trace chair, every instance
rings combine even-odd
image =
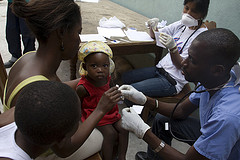
[[[4,88],[7,78],[7,73],[5,68],[4,65],[1,55],[0,53],[0,93],[2,104],[3,102],[3,98]]]
[[[163,102],[172,103],[177,103],[182,97],[192,90],[189,83],[185,84],[182,90],[179,94],[173,96],[163,97],[153,97],[156,99]],[[145,107],[144,106],[142,113],[142,119],[145,121],[143,122],[147,122],[150,110],[149,108]]]

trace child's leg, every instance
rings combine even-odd
[[[115,128],[111,125],[106,125],[104,126],[98,126],[97,129],[102,133],[104,138],[102,146],[102,156],[103,160],[112,160],[113,152],[113,148],[115,144],[117,139],[118,139],[118,133]]]
[[[128,146],[128,144],[129,132],[126,130],[122,128],[121,123],[122,123],[121,120],[122,122],[121,118],[119,121],[114,124],[114,126],[119,133],[118,135],[119,137],[118,143],[119,141],[118,150],[118,160],[126,160],[126,154]]]

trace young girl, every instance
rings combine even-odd
[[[100,99],[104,92],[108,90],[110,87],[109,83],[111,78],[110,74],[114,69],[114,63],[111,58],[113,57],[112,51],[108,45],[103,42],[97,41],[92,41],[85,44],[80,48],[79,55],[79,59],[81,62],[79,71],[81,78],[77,86],[77,92],[81,100],[82,104],[82,115],[81,120],[85,121],[88,116],[94,111]],[[124,130],[121,126],[121,116],[119,113],[119,111],[117,104],[112,110],[107,113],[99,122],[97,125],[97,129],[99,129],[103,135],[104,138],[102,148],[102,156],[104,160],[111,160],[114,158],[113,149],[116,143],[116,140],[118,140],[118,159],[122,160],[126,159],[126,154],[128,143],[128,131]]]

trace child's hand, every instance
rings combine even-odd
[[[104,93],[99,102],[96,109],[98,109],[105,113],[106,113],[112,109],[116,104],[117,102],[121,100],[121,91],[118,90],[118,87],[114,86]]]

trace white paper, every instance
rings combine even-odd
[[[127,36],[129,40],[134,41],[154,41],[147,32],[143,32],[130,29],[126,30],[128,31],[124,31]]]
[[[80,36],[81,42],[84,42],[95,41],[93,40],[98,41],[106,42],[106,40],[102,35],[98,34],[81,34]]]
[[[107,28],[97,27],[98,33],[99,34],[103,36],[104,37],[110,38],[113,37],[124,37],[126,36],[122,30],[121,28]]]
[[[100,1],[98,0],[75,0],[78,1],[85,2],[89,2],[98,3]]]
[[[133,105],[132,107],[135,111],[137,114],[141,114],[142,110],[144,106],[138,105]]]
[[[125,24],[123,24],[115,15],[114,17],[110,17],[108,20],[106,17],[102,17],[99,22],[99,26],[101,27],[108,28],[122,28],[126,27]]]

